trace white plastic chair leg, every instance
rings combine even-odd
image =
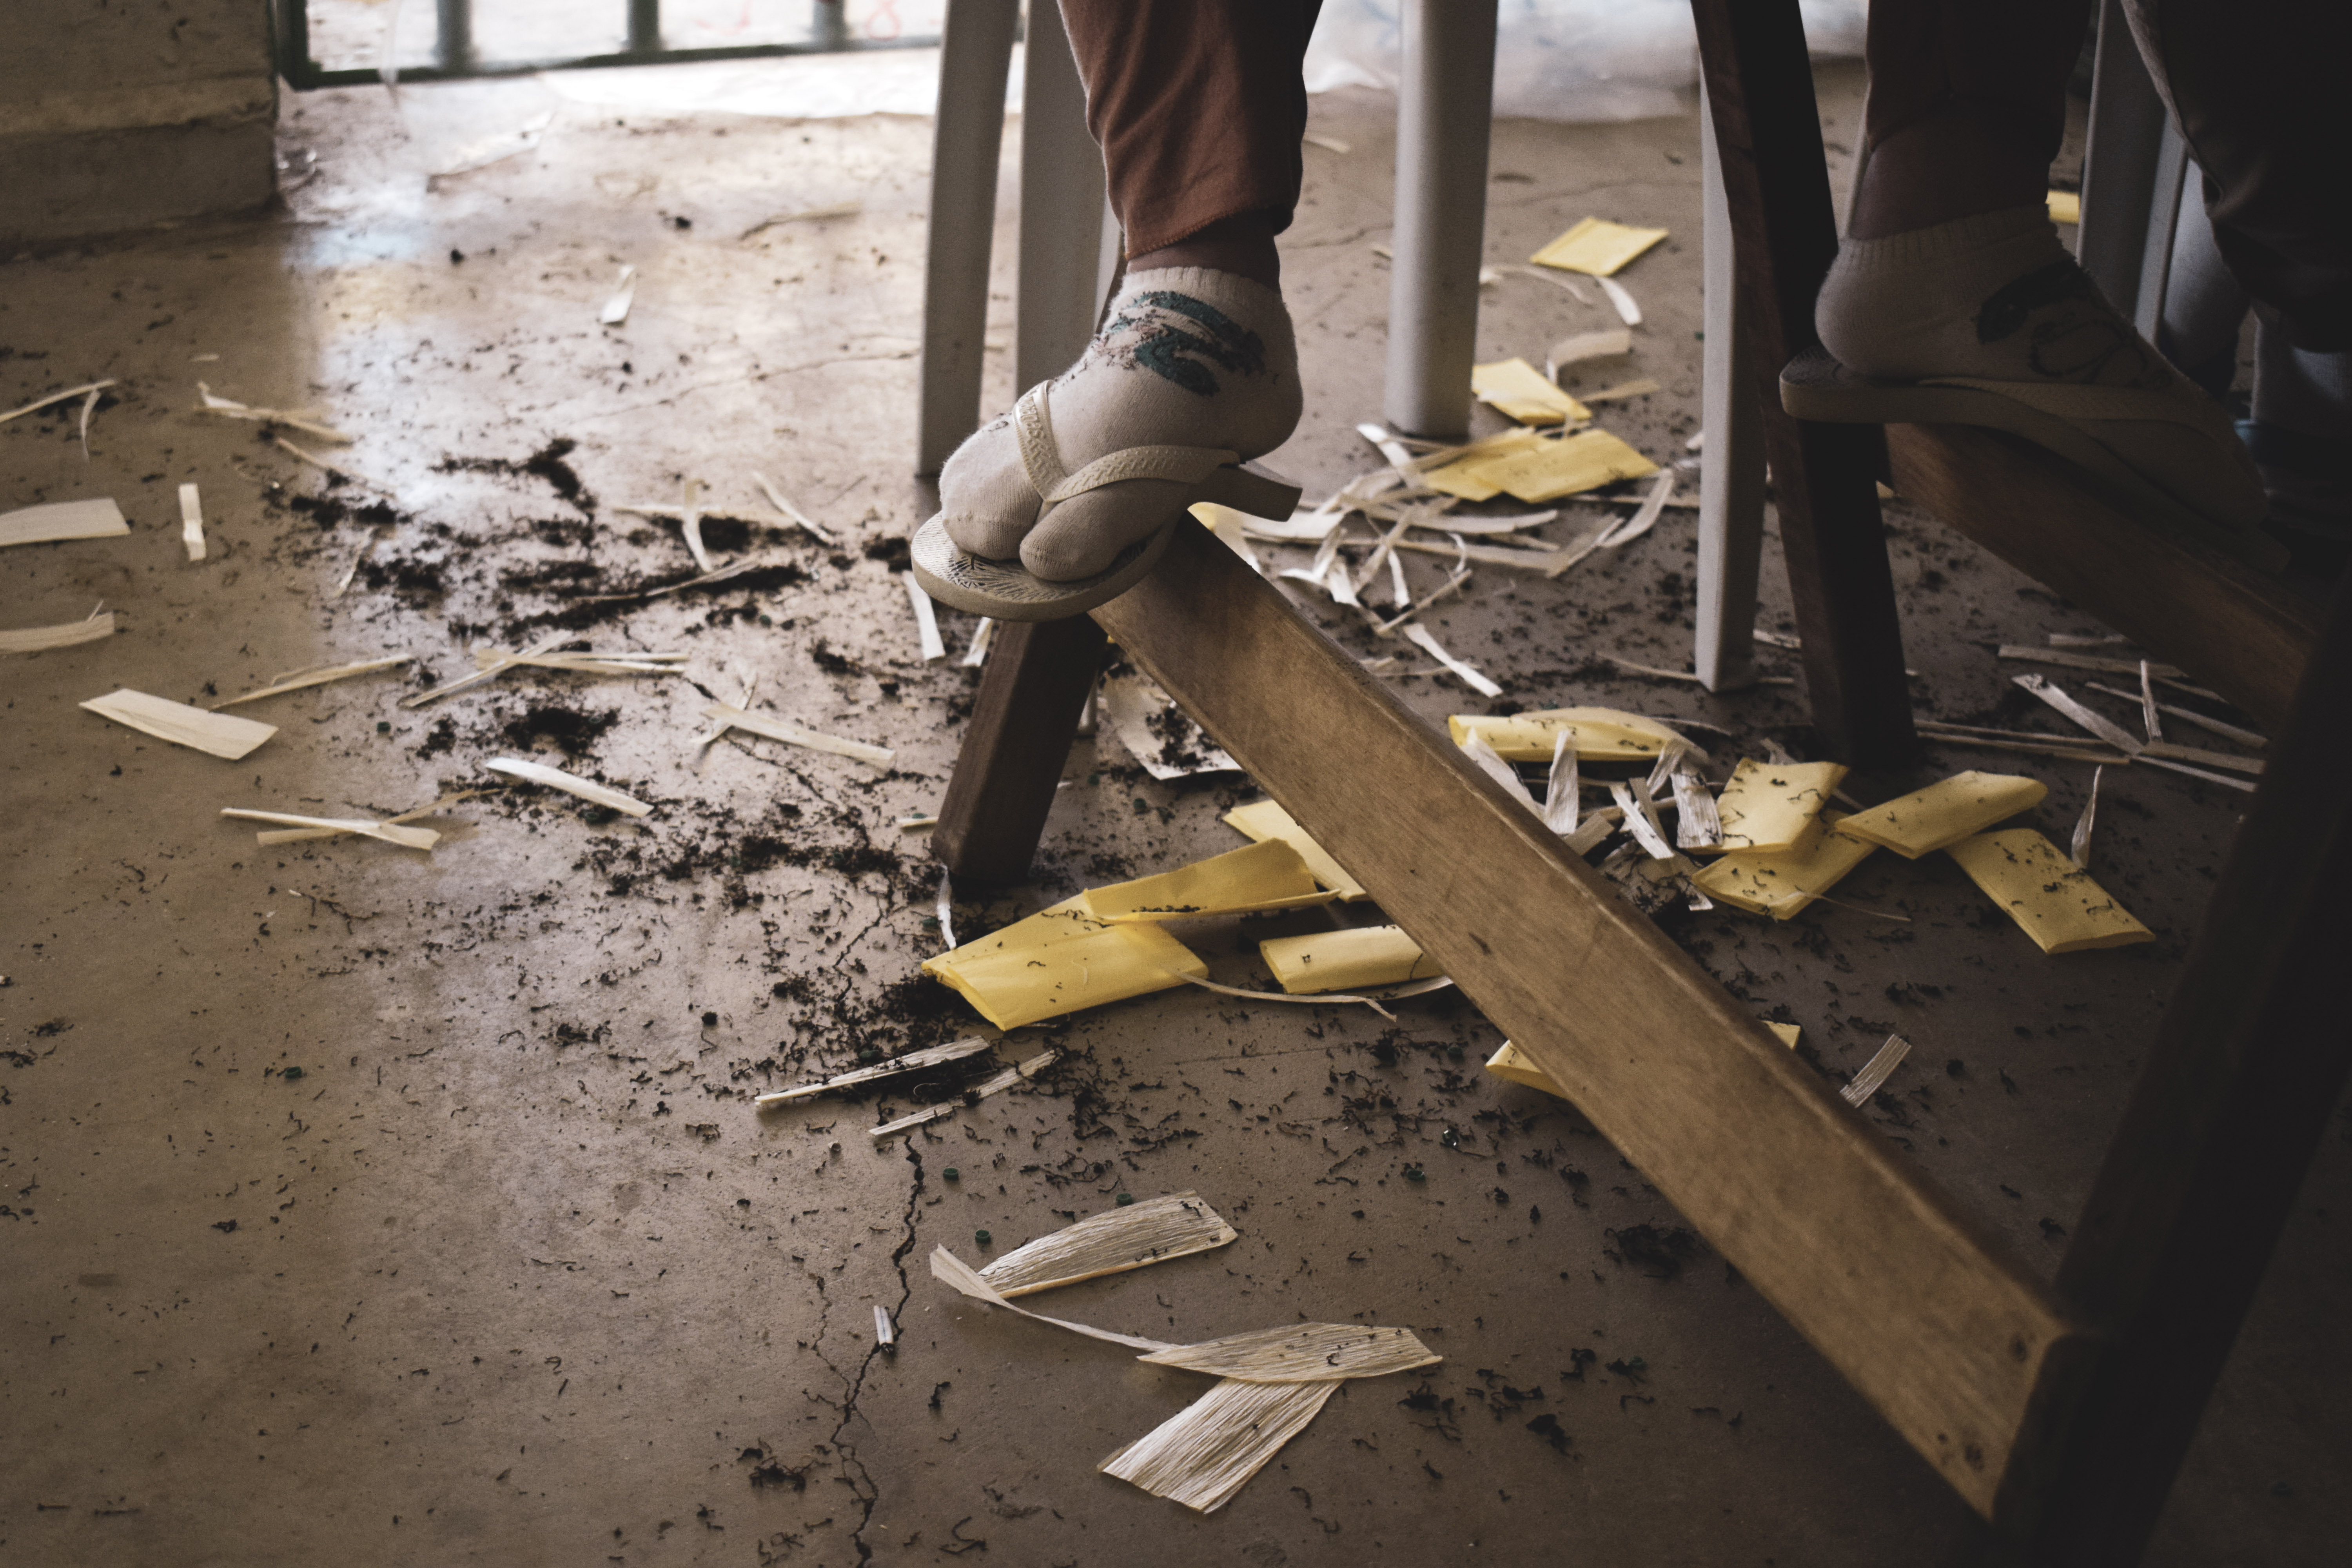
[[[1752,363],[1740,339],[1735,284],[1736,261],[1727,198],[1712,120],[1702,90],[1703,279],[1702,467],[1696,570],[1697,610],[1694,669],[1708,690],[1724,691],[1752,685],[1756,679],[1752,652],[1761,552],[1765,465]]]
[[[1029,7],[1024,96],[1014,372],[1016,394],[1068,369],[1091,337],[1099,306],[1099,262],[1105,174],[1101,153],[1086,126],[1084,91],[1055,0],[1034,0]]]
[[[950,0],[945,18],[930,195],[917,442],[917,473],[932,476],[978,424],[990,264],[1004,101],[1019,0]]]
[[[1497,0],[1406,0],[1402,7],[1402,68],[1399,97],[1391,286],[1383,412],[1393,426],[1416,434],[1446,439],[1466,434],[1475,336],[1490,133]]]

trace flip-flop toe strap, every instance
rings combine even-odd
[[[1044,494],[1048,506],[1090,490],[1130,479],[1162,479],[1191,485],[1200,483],[1219,468],[1238,462],[1238,453],[1230,450],[1165,445],[1150,445],[1123,448],[1092,461]]]
[[[1041,498],[1046,498],[1069,477],[1055,438],[1047,401],[1048,383],[1040,383],[1021,396],[1015,405],[1015,426],[1021,459],[1028,479]]]

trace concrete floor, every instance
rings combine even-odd
[[[996,1563],[1903,1564],[1963,1562],[1977,1531],[1947,1489],[1569,1107],[1480,1072],[1496,1033],[1457,996],[1407,1003],[1396,1028],[1366,1012],[1161,994],[1026,1033],[1068,1053],[1039,1083],[876,1152],[864,1128],[914,1103],[902,1093],[755,1115],[748,1096],[971,1021],[914,967],[937,948],[932,863],[894,819],[937,805],[977,675],[922,661],[888,547],[920,514],[909,469],[928,124],[622,119],[564,108],[536,151],[425,189],[424,174],[552,105],[530,82],[446,89],[290,99],[284,146],[320,168],[277,218],[130,236],[0,268],[0,405],[100,374],[121,381],[80,453],[69,411],[0,429],[0,505],[111,493],[135,521],[130,537],[11,551],[0,626],[122,613],[116,639],[8,662],[0,1054],[0,1561],[33,1563],[909,1563],[985,1545]],[[2095,869],[2162,939],[2144,948],[2046,960],[1941,859],[1868,863],[1832,906],[1782,927],[1729,913],[1673,917],[1676,939],[1842,1079],[1898,1027],[1916,1048],[1869,1115],[2023,1256],[2053,1266],[2232,828],[2237,795],[2136,768],[2106,781]],[[1133,1194],[1192,1187],[1242,1230],[1232,1249],[1057,1293],[1049,1311],[1187,1341],[1306,1318],[1410,1324],[1448,1358],[1425,1376],[1352,1384],[1227,1510],[1202,1519],[1092,1469],[1200,1392],[1201,1382],[952,1299],[919,1266],[933,1245],[1008,1247]],[[2322,1154],[2148,1558],[2166,1566],[2329,1562],[2348,1531],[2352,1119]],[[1726,697],[1621,675],[1595,655],[1687,666],[1692,517],[1681,511],[1640,544],[1548,584],[1485,571],[1433,628],[1526,705],[1603,701],[1726,728],[1725,755],[1806,739],[1788,686]],[[1604,419],[1653,455],[1677,456],[1696,418],[1698,147],[1689,117],[1612,126],[1497,125],[1488,258],[1514,261],[1588,211],[1675,232],[1625,277],[1651,316],[1634,367],[1667,388]],[[1370,466],[1349,426],[1378,412],[1391,124],[1381,99],[1318,100],[1307,203],[1285,245],[1311,403],[1279,466],[1319,490]],[[515,677],[416,711],[395,700],[468,668],[467,648],[541,637],[578,586],[607,592],[688,566],[674,531],[614,512],[698,478],[736,497],[759,467],[846,542],[711,534],[780,564],[728,588],[572,620],[596,647],[688,650],[688,679]],[[2033,727],[1990,647],[2095,625],[1899,504],[1889,521],[1923,711]],[[1217,814],[1255,792],[1234,776],[1153,784],[1109,741],[1079,742],[1031,886],[955,910],[966,935],[1085,886],[1234,846]],[[489,782],[485,758],[530,749],[657,803],[646,820],[593,823],[571,800],[521,789],[452,806],[432,857],[352,840],[263,849],[218,806],[393,813]],[[184,700],[243,690],[282,670],[400,651],[422,666],[257,704],[280,735],[241,764],[148,741],[74,707],[122,684]],[[190,413],[198,377],[228,397],[322,409],[398,504],[373,513],[240,425]],[[733,696],[744,669],[779,716],[899,749],[891,772],[761,742],[692,748],[704,693]],[[1510,276],[1487,291],[1481,354],[1524,353],[1607,318],[1545,283]],[[2034,822],[2063,841],[2089,783],[2076,765],[1952,751],[1936,763],[2029,771],[2053,786]],[[1254,942],[1314,921],[1286,917],[1187,931],[1224,980],[1259,984]],[[182,558],[173,488],[202,483],[215,555]],[[1485,706],[1424,665],[1397,689],[1430,716]],[[862,216],[738,237],[763,216],[856,198]],[[1830,138],[1851,134],[1859,79],[1824,72]],[[620,266],[642,274],[626,325],[595,323]],[[331,592],[376,523],[384,530],[349,597]],[[1320,608],[1326,624],[1365,654],[1391,648]],[[900,1323],[896,1354],[873,1347],[875,1304]],[[1762,624],[1787,624],[1776,558]],[[1914,781],[1857,777],[1864,800]]]

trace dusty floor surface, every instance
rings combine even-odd
[[[1961,1562],[1976,1531],[1945,1488],[1569,1107],[1481,1072],[1496,1035],[1459,997],[1406,1003],[1397,1027],[1363,1010],[1163,994],[1025,1033],[1067,1053],[1038,1083],[877,1151],[865,1129],[918,1103],[907,1091],[755,1114],[749,1096],[972,1023],[914,967],[940,946],[926,846],[894,824],[938,803],[977,672],[920,658],[893,559],[922,501],[908,478],[928,125],[918,121],[625,120],[564,108],[534,152],[427,186],[424,175],[546,106],[524,83],[409,91],[405,124],[375,92],[289,100],[289,162],[320,170],[276,219],[140,235],[0,268],[0,405],[98,375],[119,378],[80,449],[73,405],[0,429],[0,506],[109,493],[134,520],[130,537],[10,551],[0,626],[122,614],[115,639],[5,662],[5,990],[0,990],[0,1560],[30,1563],[906,1563],[982,1549],[996,1563],[1895,1564]],[[2137,767],[2107,777],[2094,868],[2161,938],[2142,948],[2046,960],[1945,860],[1878,858],[1797,922],[1676,913],[1675,938],[1842,1080],[1896,1028],[1917,1048],[1867,1114],[2025,1257],[2054,1264],[2243,797]],[[1199,1393],[1201,1382],[951,1299],[919,1266],[935,1244],[981,1257],[1136,1194],[1198,1188],[1241,1228],[1234,1248],[1059,1293],[1049,1310],[1184,1340],[1315,1317],[1411,1325],[1447,1357],[1426,1375],[1354,1384],[1221,1514],[1197,1518],[1092,1469]],[[2150,1555],[2162,1565],[2320,1563],[2348,1532],[2351,1121],[2315,1172]],[[1552,584],[1485,570],[1433,628],[1528,706],[1599,700],[1703,722],[1721,758],[1808,742],[1789,686],[1726,697],[1624,675],[1596,655],[1688,667],[1692,514]],[[1497,126],[1487,254],[1512,262],[1588,211],[1675,231],[1624,279],[1650,313],[1632,369],[1665,384],[1604,422],[1659,458],[1678,457],[1696,418],[1698,147],[1689,118],[1607,127]],[[1321,100],[1307,202],[1285,246],[1311,395],[1307,424],[1275,461],[1318,492],[1370,466],[1349,426],[1378,412],[1391,130],[1379,99]],[[1899,505],[1892,540],[1923,712],[2043,729],[1990,647],[2098,627]],[[1235,775],[1155,784],[1110,741],[1079,742],[1032,885],[954,910],[965,935],[1093,884],[1236,845],[1217,814],[1255,792]],[[218,807],[389,814],[497,782],[483,762],[534,754],[652,801],[641,823],[523,786],[449,806],[431,857],[355,839],[264,848]],[[240,764],[151,741],[75,707],[120,685],[201,702],[306,665],[392,653],[417,666],[254,704],[279,735]],[[692,574],[674,528],[618,511],[698,479],[738,500],[759,468],[844,542],[713,525],[713,548],[758,570],[709,590],[614,601]],[[398,704],[497,647],[551,635],[689,657],[685,678],[514,676],[417,710]],[[753,674],[771,713],[898,750],[889,770],[751,740],[695,748],[702,705]],[[230,398],[322,411],[371,482],[331,487],[251,426],[191,413],[199,377]],[[1510,275],[1487,291],[1481,355],[1524,353],[1608,317],[1547,283]],[[2063,841],[2089,784],[2080,765],[1951,751],[1936,766],[2017,768],[2053,787],[2033,822]],[[1188,931],[1223,980],[1265,984],[1253,944],[1311,915]],[[1487,706],[1417,659],[1397,689],[1430,716]],[[183,558],[173,495],[202,484],[213,556]],[[762,218],[856,198],[862,216],[749,230]],[[627,323],[596,324],[621,266],[640,269]],[[1824,79],[1833,142],[1859,102],[1846,70]],[[1322,604],[1315,612],[1360,653],[1394,649]],[[873,1307],[898,1320],[897,1352],[876,1351]],[[1786,626],[1776,560],[1763,624]],[[1857,777],[1865,800],[1914,781]]]

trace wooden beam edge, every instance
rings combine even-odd
[[[1992,1517],[2018,1436],[2079,1333],[2047,1290],[1897,1157],[1867,1124],[1812,1079],[1703,971],[1414,714],[1204,531],[1186,531],[1153,578],[1095,613],[1129,657],[1153,677],[1383,903],[1620,1148],[1979,1511]],[[1721,1175],[1722,1155],[1642,1128],[1673,1121],[1693,1091],[1727,1124],[1771,1125],[1785,1146],[1819,1152],[1811,1168]],[[1609,992],[1558,991],[1559,955],[1583,949],[1608,959],[1614,985],[1639,975],[1621,1038],[1561,1021],[1606,1014]],[[1782,1251],[1807,1205],[1833,1220],[1822,1249],[1838,1261],[1828,1279]],[[1403,847],[1361,826],[1403,795],[1428,841]],[[1475,897],[1503,919],[1487,935],[1433,918],[1448,898]],[[1656,1017],[1669,1013],[1691,1027],[1679,1056],[1656,1048]],[[1627,1038],[1643,1041],[1652,1063],[1611,1062]],[[1329,742],[1301,733],[1320,711],[1334,729]],[[1538,933],[1520,916],[1533,904],[1546,921]]]

